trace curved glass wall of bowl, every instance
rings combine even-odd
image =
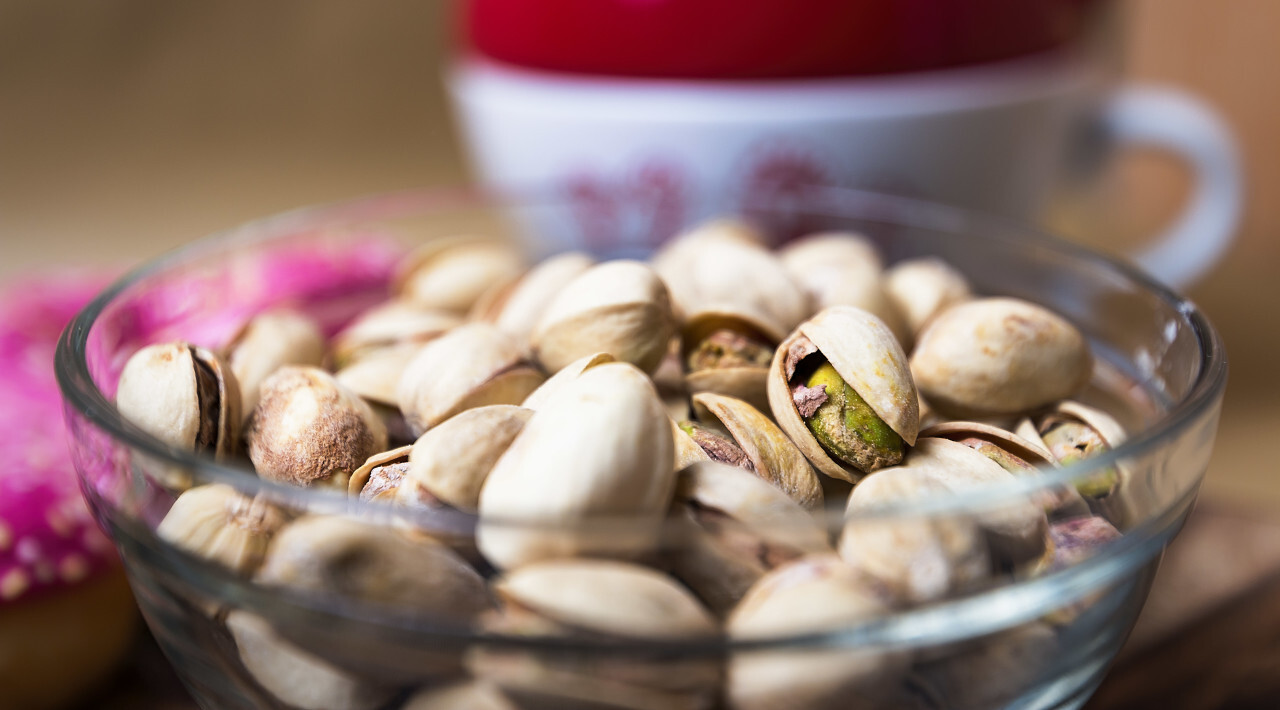
[[[396,264],[410,246],[463,233],[512,238],[536,256],[587,243],[572,235],[581,225],[547,225],[556,196],[490,198],[458,193],[402,193],[288,213],[216,235],[133,271],[97,299],[65,332],[57,361],[78,469],[92,509],[120,548],[143,611],[161,645],[203,706],[225,708],[315,704],[316,699],[276,681],[304,677],[330,701],[354,708],[392,707],[412,692],[429,693],[474,675],[497,680],[511,699],[546,702],[560,693],[592,707],[766,707],[779,677],[804,707],[820,707],[837,690],[889,707],[1078,707],[1090,694],[1134,622],[1163,549],[1190,511],[1211,450],[1225,381],[1226,359],[1216,335],[1196,307],[1132,269],[1017,225],[911,200],[824,188],[807,192],[785,213],[751,215],[782,231],[851,230],[867,236],[889,264],[921,255],[939,256],[967,275],[977,293],[1018,297],[1045,305],[1070,319],[1088,338],[1097,361],[1092,383],[1079,399],[1114,414],[1132,435],[1128,442],[1103,456],[997,487],[859,513],[865,522],[932,523],[996,515],[1035,496],[1119,467],[1125,471],[1123,491],[1104,511],[1124,534],[1079,563],[1039,576],[1005,575],[946,598],[744,640],[721,633],[718,623],[698,634],[655,639],[556,624],[480,621],[360,598],[341,586],[309,591],[262,584],[165,543],[155,532],[183,486],[221,482],[297,516],[333,516],[429,537],[451,548],[487,578],[498,573],[475,551],[476,518],[455,510],[411,510],[265,481],[238,462],[220,463],[167,446],[121,418],[111,401],[127,358],[144,345],[176,339],[211,348],[223,346],[247,316],[281,304],[304,310],[330,336],[365,308],[386,298]],[[605,538],[632,534],[635,520],[592,520],[564,533]],[[625,236],[603,255],[641,256]],[[832,506],[826,523],[838,533],[844,509]],[[530,523],[495,521],[515,531]]]

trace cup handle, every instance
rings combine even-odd
[[[1184,288],[1204,276],[1222,256],[1233,239],[1241,216],[1243,200],[1242,170],[1235,142],[1230,131],[1220,117],[1202,101],[1182,91],[1154,86],[1137,86],[1121,89],[1104,108],[1103,119],[1109,134],[1120,144],[1164,149],[1182,157],[1195,174],[1194,192],[1186,207],[1156,241],[1133,256],[1139,266],[1159,279],[1178,288]]]

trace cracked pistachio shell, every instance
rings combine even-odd
[[[462,324],[462,318],[455,314],[443,311],[425,309],[413,303],[396,299],[367,310],[334,337],[333,342],[334,359],[340,369],[386,347],[410,343],[421,344],[429,341]]]
[[[526,261],[514,245],[503,241],[475,238],[437,239],[420,247],[404,259],[392,288],[399,296],[424,308],[466,314],[487,290],[497,283],[503,283],[519,277],[526,270]]]
[[[1036,683],[1047,680],[1055,662],[1055,656],[1062,651],[1054,630],[1044,622],[1031,622],[958,646],[950,657],[921,664],[915,675],[915,680],[927,688],[929,693],[940,700],[941,707],[962,709],[1004,707],[1033,688]]]
[[[397,400],[413,432],[420,434],[462,411],[483,405],[520,403],[545,380],[543,374],[530,363],[516,340],[488,323],[471,323],[457,328],[425,345],[404,370],[397,387]]]
[[[856,484],[863,472],[839,463],[829,456],[808,429],[793,401],[787,369],[788,351],[806,337],[847,384],[862,397],[875,414],[909,445],[915,444],[919,423],[919,398],[901,346],[884,323],[872,314],[850,306],[836,306],[824,310],[798,327],[778,348],[771,365],[768,383],[768,396],[772,412],[780,427],[820,472]]]
[[[903,653],[863,647],[803,650],[794,648],[734,653],[729,661],[726,694],[729,706],[737,710],[772,710],[778,708],[803,708],[807,710],[833,710],[866,705],[872,707],[905,676],[909,660]],[[834,555],[809,556],[772,570],[754,585],[728,619],[726,630],[732,640],[756,639],[833,631],[886,615],[891,611],[860,575]]]
[[[254,582],[273,587],[281,587],[348,600],[383,605],[402,613],[456,625],[466,625],[494,605],[481,576],[447,546],[429,538],[408,536],[391,527],[364,523],[344,516],[308,515],[291,522],[276,534]]]
[[[806,554],[831,551],[826,531],[816,518],[776,488],[742,469],[712,461],[704,461],[685,468],[678,474],[674,513],[689,522],[686,528],[670,545],[669,560],[674,574],[693,589],[718,614],[727,614],[755,581],[771,568]]]
[[[311,318],[294,311],[280,309],[260,313],[249,320],[226,348],[226,359],[239,385],[243,417],[247,418],[257,404],[262,382],[279,368],[286,365],[321,366],[325,356],[325,340],[319,328]]]
[[[768,365],[736,364],[728,367],[716,367],[692,371],[683,375],[683,389],[690,394],[705,392],[724,395],[747,401],[762,411],[769,411],[766,389]],[[719,330],[727,330],[744,335],[772,349],[787,333],[772,325],[759,322],[749,314],[738,314],[722,309],[703,311],[687,316],[681,330],[682,356],[694,349],[707,337]]]
[[[971,299],[972,292],[967,280],[963,275],[941,259],[933,256],[902,261],[886,271],[884,277],[884,291],[905,319],[906,324],[912,333],[918,335],[933,317],[951,307]]]
[[[407,470],[408,458],[411,446],[403,446],[391,450],[373,455],[361,466],[352,473],[348,485],[348,495],[363,501],[386,500],[394,500],[398,490],[403,483]]]
[[[493,684],[482,680],[470,680],[436,688],[429,688],[419,691],[407,700],[401,710],[522,710],[518,705]]]
[[[1073,450],[1053,449],[1047,444],[1040,432],[1049,418],[1079,422],[1099,438],[1108,450],[1121,446],[1127,437],[1124,427],[1113,417],[1104,411],[1073,401],[1067,400],[1057,403],[1050,412],[1039,417],[1036,425],[1028,419],[1019,424],[1019,432],[1045,446],[1055,457],[1062,456],[1061,464],[1070,465],[1080,458],[1099,454],[1101,450]],[[1130,503],[1126,498],[1128,482],[1131,477],[1128,465],[1123,461],[1088,476],[1076,479],[1072,488],[1089,497],[1101,512],[1120,524],[1131,521],[1135,514]],[[1058,442],[1059,447],[1065,446],[1063,442]],[[1064,443],[1070,447],[1071,440]]]
[[[213,352],[180,341],[144,347],[132,355],[121,373],[116,395],[116,405],[121,415],[148,433],[167,444],[183,450],[212,454],[221,460],[235,454],[239,437],[241,417],[240,387],[226,362]]]
[[[791,277],[775,254],[763,248],[725,239],[704,239],[656,257],[654,263],[682,313],[689,319],[701,313],[731,314],[748,322],[776,341],[791,330],[813,311],[809,297]]]
[[[717,633],[717,624],[700,602],[674,580],[658,571],[639,565],[608,560],[566,559],[537,562],[506,573],[492,584],[494,593],[500,598],[571,628],[631,638],[656,639],[672,639],[706,637]]]
[[[962,494],[988,487],[1006,485],[1015,480],[1014,476],[996,463],[964,444],[941,438],[920,438],[902,468],[920,471],[944,486],[953,494]],[[987,535],[994,555],[999,561],[1017,566],[1041,558],[1046,548],[1048,521],[1042,505],[1029,498],[993,504],[973,513],[974,518]]]
[[[599,365],[616,361],[614,357],[607,353],[600,352],[582,357],[557,371],[524,399],[520,406],[527,409],[536,411],[541,408],[565,385],[578,377],[587,370]]]
[[[465,410],[422,435],[415,443],[409,456],[408,476],[413,483],[424,488],[437,499],[459,510],[474,512],[478,509],[480,491],[490,471],[533,414],[532,410],[512,405],[492,405]]]
[[[337,381],[369,402],[394,407],[398,406],[397,393],[398,383],[408,365],[422,348],[421,343],[405,342],[379,348],[369,352],[338,370],[335,374]]]
[[[669,294],[663,282],[653,270],[639,261],[616,260],[591,267],[563,286],[547,306],[533,330],[530,341],[536,358],[548,372],[557,371],[582,357],[598,352],[607,352],[620,361],[632,363],[646,372],[655,371],[666,353],[675,325]]]
[[[471,319],[487,321],[524,342],[528,342],[536,323],[560,290],[568,283],[596,264],[595,260],[585,253],[570,252],[547,258],[530,269],[517,279],[494,287],[477,303],[471,314]]]
[[[850,305],[872,313],[885,323],[904,346],[911,341],[912,333],[897,306],[885,292],[882,261],[875,247],[863,236],[847,232],[826,232],[810,235],[790,243],[780,250],[779,258],[795,282],[802,285],[809,295],[815,311],[838,305]]]
[[[343,670],[282,639],[266,619],[244,611],[231,611],[225,623],[235,641],[240,658],[245,668],[264,689],[285,705],[302,710],[373,710],[385,704],[397,689],[373,682]]]
[[[674,450],[674,470],[679,471],[693,464],[711,460],[710,456],[695,442],[689,434],[685,432],[675,420],[671,418],[670,422],[672,431]]]
[[[898,513],[876,517],[876,510],[933,497],[947,497],[950,489],[921,472],[892,466],[870,474],[855,486],[848,500],[845,524],[840,538],[839,553],[846,563],[882,585],[898,604],[917,604],[937,600],[974,587],[990,576],[991,568],[986,542],[977,526],[968,517]]]
[[[1071,323],[1045,308],[1013,298],[984,298],[954,306],[935,317],[920,336],[911,359],[911,371],[921,391],[938,411],[959,416],[1013,414],[1043,406],[1072,395],[1088,383],[1092,370],[1092,358],[1087,341]]]
[[[637,368],[624,363],[605,363],[589,369],[557,391],[530,419],[491,471],[480,493],[478,540],[480,550],[495,567],[508,568],[540,559],[581,555],[630,556],[655,548],[674,485],[673,448],[670,422],[649,378]]]
[[[751,462],[755,474],[781,491],[807,509],[820,509],[824,501],[818,476],[805,456],[787,436],[767,417],[747,402],[729,397],[707,393],[693,395],[692,401],[700,419],[718,421]]]
[[[286,521],[286,515],[276,506],[264,500],[247,497],[226,484],[210,484],[192,488],[180,494],[155,531],[162,539],[181,549],[219,564],[239,574],[251,575],[260,565],[272,536]]]
[[[350,475],[372,455],[387,448],[387,432],[381,420],[364,400],[338,383],[332,375],[315,367],[287,366],[278,370],[262,384],[260,402],[249,419],[246,434],[249,456],[260,476],[266,479],[303,486],[320,485],[337,485],[345,489]]]

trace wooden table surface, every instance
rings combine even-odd
[[[1274,710],[1280,707],[1280,521],[1213,505],[1201,505],[1168,552],[1137,627],[1106,680],[1085,710]],[[143,636],[128,664],[110,687],[84,704],[81,710],[193,710],[197,709],[150,636]]]

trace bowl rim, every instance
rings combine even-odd
[[[236,242],[267,242],[321,226],[411,216],[437,211],[500,207],[504,204],[550,204],[563,198],[556,194],[502,193],[470,188],[424,188],[377,194],[338,202],[307,206],[252,220],[211,234],[141,264],[119,277],[80,311],[64,329],[55,352],[55,372],[65,406],[118,441],[161,462],[195,471],[202,480],[228,484],[249,495],[261,494],[308,510],[366,514],[375,519],[385,512],[386,505],[349,500],[344,491],[304,488],[262,479],[249,468],[215,460],[168,445],[122,417],[93,379],[87,361],[88,338],[99,316],[122,292],[141,280],[198,257],[204,251],[221,249]],[[1110,273],[1166,303],[1192,329],[1200,352],[1199,370],[1187,393],[1149,426],[1131,435],[1124,443],[1106,453],[1075,464],[956,495],[886,505],[857,513],[858,518],[960,514],[994,506],[1004,501],[1085,478],[1095,472],[1151,452],[1212,411],[1224,395],[1228,366],[1222,339],[1197,305],[1133,266],[1023,223],[938,203],[868,191],[833,187],[815,187],[804,190],[800,199],[806,212],[836,217],[852,217],[1009,243],[1035,241],[1037,245]],[[530,525],[513,520],[501,524]]]

